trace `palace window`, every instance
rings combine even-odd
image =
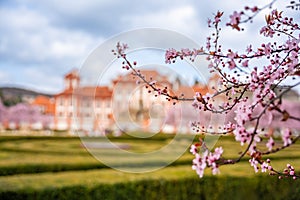
[[[63,103],[63,98],[61,96],[59,99],[59,105],[61,105],[62,107]]]

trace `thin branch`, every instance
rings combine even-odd
[[[260,152],[262,156],[263,155],[267,155],[275,153],[277,153],[277,152],[287,148],[287,147],[291,146],[291,145],[296,143],[299,138],[300,140],[300,135],[298,135],[298,136],[292,139],[291,144],[280,146],[282,147],[278,147],[275,149],[269,150],[271,151]]]

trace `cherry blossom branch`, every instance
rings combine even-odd
[[[296,174],[295,175],[295,170],[293,166],[289,164],[287,164],[287,168],[284,169],[283,172],[281,172],[273,168],[270,164],[271,163],[270,159],[265,160],[267,161],[258,160],[254,160],[262,166],[262,172],[270,171],[269,175],[278,175],[278,178],[281,179],[284,177],[286,178],[290,177],[294,179],[295,180],[300,178],[300,176]]]
[[[205,56],[210,63],[209,67],[213,73],[217,73],[220,77],[219,83],[223,86],[219,88],[212,88],[215,92],[206,94],[196,93],[193,98],[188,98],[181,96],[174,95],[167,87],[162,88],[151,79],[147,80],[140,71],[135,69],[136,62],[131,63],[126,57],[125,50],[129,47],[126,45],[117,44],[117,48],[114,52],[118,57],[123,59],[123,69],[132,70],[132,75],[139,78],[139,82],[144,83],[149,93],[153,91],[157,97],[157,95],[165,96],[168,101],[173,101],[174,104],[179,101],[193,101],[192,105],[198,110],[216,114],[227,113],[231,110],[235,112],[234,122],[227,123],[223,129],[219,128],[219,131],[212,131],[204,126],[200,126],[199,122],[192,123],[192,127],[198,132],[213,134],[233,134],[236,141],[242,145],[246,144],[246,147],[238,157],[233,159],[226,159],[222,157],[223,151],[222,147],[215,148],[215,150],[210,152],[205,146],[204,142],[192,144],[191,151],[195,156],[193,163],[193,168],[201,178],[203,175],[204,169],[208,167],[212,169],[213,174],[219,173],[219,166],[238,163],[249,153],[250,159],[249,161],[256,173],[260,168],[262,172],[270,171],[270,175],[278,175],[279,178],[286,177],[299,178],[292,166],[288,164],[286,169],[281,172],[272,167],[269,159],[263,161],[263,156],[275,153],[288,147],[296,142],[300,136],[293,137],[290,129],[285,129],[282,133],[282,137],[283,145],[274,149],[274,141],[272,136],[265,136],[268,141],[266,144],[268,151],[263,151],[258,148],[257,144],[263,140],[261,134],[264,131],[263,124],[265,116],[272,115],[273,111],[281,113],[283,122],[290,120],[295,120],[300,121],[300,118],[289,113],[285,110],[281,108],[283,97],[290,91],[300,84],[300,82],[288,86],[280,93],[276,95],[275,90],[282,87],[282,83],[290,77],[297,78],[300,76],[300,65],[299,60],[300,42],[299,25],[291,18],[283,17],[281,12],[274,10],[268,15],[266,15],[266,25],[261,28],[260,34],[270,38],[282,36],[287,39],[280,44],[275,38],[273,43],[262,44],[255,51],[250,44],[244,53],[239,53],[231,49],[226,51],[222,51],[219,41],[221,34],[221,20],[223,12],[218,11],[213,20],[208,21],[209,27],[213,27],[214,31],[211,36],[207,38],[206,48],[202,47],[198,49],[182,49],[178,51],[172,48],[166,51],[165,58],[167,63],[172,64],[178,59],[189,59],[193,62],[197,56]],[[255,6],[253,8],[245,7],[245,11],[251,11],[252,15],[246,15],[245,12],[234,12],[230,17],[230,22],[225,24],[241,32],[240,24],[251,22],[257,14],[268,7],[272,7],[276,0],[274,0],[262,8]],[[265,59],[269,62],[266,65],[258,67],[254,66],[250,67],[252,59]],[[226,102],[217,103],[219,97]],[[227,67],[230,71],[223,70]],[[253,95],[250,99],[249,93]]]
[[[296,3],[296,1],[292,1],[291,0],[290,5],[287,6],[287,8],[295,9],[296,10],[300,10],[300,1],[298,0],[299,3]]]
[[[300,140],[300,135],[298,135],[298,136],[292,139],[291,138],[291,143],[289,144],[278,147],[275,149],[270,150],[268,151],[260,152],[261,155],[267,155],[275,153],[277,153],[277,152],[287,148],[293,144],[294,144],[296,143],[299,138]]]
[[[192,121],[191,126],[196,133],[206,134],[215,135],[223,135],[230,134],[235,130],[230,127],[223,127],[223,130],[219,132],[214,131],[210,131],[204,128],[206,127],[202,126],[201,128],[200,123],[201,122],[193,122]],[[212,129],[212,127],[209,127],[209,129]],[[218,128],[221,129],[221,127]]]
[[[257,14],[258,14],[262,11],[268,8],[272,8],[273,4],[278,0],[273,0],[273,1],[266,5],[261,8],[259,8],[256,6],[255,6],[252,8],[251,8],[247,6],[246,5],[245,10],[251,10],[254,14],[251,16],[250,16],[246,19],[240,22],[241,23],[246,23],[252,20],[254,19],[252,18],[255,18]]]
[[[167,87],[166,87],[162,89],[158,87],[156,87],[156,83],[155,80],[152,80],[148,81],[145,77],[139,70],[135,69],[135,68],[137,64],[136,62],[133,62],[133,64],[127,59],[125,51],[128,47],[128,45],[126,44],[122,44],[122,45],[118,42],[116,50],[112,50],[112,51],[118,58],[122,58],[124,60],[122,69],[123,68],[128,70],[132,70],[132,75],[138,77],[145,85],[146,83],[146,88],[150,89],[149,88],[149,87],[159,95],[167,96],[166,97],[166,99],[170,101],[170,100],[183,101],[192,101],[195,99],[193,98],[189,98],[179,97],[176,95],[171,95],[169,92]],[[151,90],[147,91],[150,92],[151,92]],[[153,77],[149,78],[152,79],[152,78]]]

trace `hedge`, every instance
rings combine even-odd
[[[49,172],[61,172],[66,171],[85,170],[96,169],[109,168],[105,165],[100,163],[94,163],[84,164],[78,163],[80,164],[26,164],[22,165],[6,166],[1,166],[0,169],[0,176],[7,176],[19,174],[31,174]]]
[[[21,174],[31,174],[49,172],[54,172],[75,171],[87,170],[98,169],[109,169],[113,167],[134,167],[155,166],[160,166],[165,165],[172,166],[187,165],[191,165],[191,160],[189,159],[185,159],[183,160],[178,160],[168,165],[168,163],[160,162],[147,162],[127,164],[121,164],[123,163],[108,166],[99,162],[100,163],[88,163],[62,164],[59,163],[55,164],[27,164],[21,165],[5,166],[1,166],[0,169],[0,176],[7,176]]]
[[[135,137],[131,134],[126,134],[126,133],[120,136],[114,136],[111,134],[104,136],[110,140],[116,141],[123,140],[139,140],[146,141],[150,140],[157,141],[163,141],[167,140],[172,139],[176,136],[178,138],[195,138],[204,137],[202,136],[191,135],[181,134],[182,135],[169,134],[159,133],[154,135],[151,133],[144,133],[144,137],[148,134],[152,136],[150,137],[142,138],[136,137]],[[27,136],[7,135],[0,135],[0,142],[14,141],[21,140],[70,140],[91,139],[95,139],[99,138],[99,139],[103,138],[103,136],[95,137],[89,137],[69,136],[64,135],[58,136],[59,135],[53,136],[33,136],[25,135]],[[199,139],[195,139],[196,142]]]
[[[275,200],[284,199],[299,199],[300,195],[300,180],[285,179],[281,180],[275,177],[265,176],[259,176],[248,178],[234,177],[206,177],[202,179],[195,178],[191,178],[175,180],[168,180],[164,179],[154,180],[145,180],[112,184],[103,184],[92,187],[82,185],[78,185],[70,187],[55,188],[55,187],[35,191],[30,189],[18,191],[0,191],[0,199],[4,200],[7,199],[19,199],[23,200],[28,199],[41,199],[45,200],[52,199],[105,199],[119,199],[117,200],[128,199],[132,200],[139,199],[151,200],[154,199],[170,199],[174,200],[179,199],[187,199],[191,200],[196,199],[226,199],[230,200],[235,199],[271,199]]]

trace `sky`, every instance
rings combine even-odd
[[[207,20],[219,10],[225,12],[226,18],[235,10],[241,10],[246,5],[263,5],[269,1],[256,0],[252,2],[239,0],[191,0],[187,1],[171,0],[147,0],[143,1],[137,0],[63,0],[53,0],[49,1],[37,0],[0,0],[0,86],[12,85],[53,94],[60,92],[63,88],[63,75],[75,68],[81,69],[91,53],[108,40],[126,32],[143,28],[151,28],[166,29],[183,35],[203,46],[210,31],[207,27]],[[257,45],[260,41],[257,26],[250,26],[245,32],[236,34],[232,39],[232,32],[228,28],[224,30],[221,40],[225,47],[244,50],[247,45],[246,40]],[[279,0],[275,5],[293,14],[299,20],[298,14],[285,8],[285,0]],[[264,22],[263,12],[254,20],[261,26]],[[118,72],[111,73],[114,77]],[[179,73],[183,73],[189,70],[183,70]],[[107,49],[108,55],[111,49]],[[153,54],[146,54],[150,57]]]

